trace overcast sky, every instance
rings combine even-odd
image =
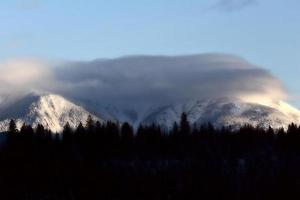
[[[179,0],[130,0],[126,1],[120,0],[103,1],[99,0],[48,0],[2,0],[0,4],[1,29],[0,36],[0,62],[2,66],[18,62],[23,58],[32,58],[42,60],[63,60],[86,61],[101,58],[112,58],[127,55],[143,54],[150,55],[173,55],[196,54],[215,52],[238,55],[259,67],[269,70],[285,84],[288,90],[291,102],[300,106],[300,91],[299,87],[300,83],[300,23],[300,4],[298,0],[202,0],[189,0],[185,1]],[[25,85],[20,80],[19,85]],[[46,69],[42,73],[47,74]],[[25,77],[31,79],[30,75]]]

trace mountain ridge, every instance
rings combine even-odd
[[[37,124],[41,124],[53,132],[61,132],[65,124],[69,122],[71,128],[75,129],[81,121],[84,123],[89,115],[100,122],[113,121],[122,123],[127,122],[131,123],[136,128],[141,124],[157,124],[169,130],[175,122],[179,123],[181,114],[185,111],[191,124],[198,126],[209,122],[217,127],[228,126],[236,128],[246,124],[267,128],[270,126],[277,129],[282,127],[286,129],[291,122],[300,123],[300,111],[284,102],[279,102],[271,104],[269,106],[257,103],[247,102],[237,98],[225,98],[211,99],[193,100],[183,103],[174,103],[159,105],[149,105],[140,110],[129,107],[119,107],[115,105],[107,105],[99,103],[94,105],[89,101],[74,101],[75,103],[57,94],[45,93],[31,93],[6,106],[0,106],[0,131],[7,130],[10,119],[15,119],[19,129],[23,123],[32,125],[35,128]]]

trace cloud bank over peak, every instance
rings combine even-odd
[[[53,63],[30,59],[14,60],[0,64],[0,71],[1,75],[0,82],[2,86],[0,91],[0,95],[15,94],[24,94],[33,91],[45,91],[57,93],[69,98],[79,101],[85,99],[96,103],[105,104],[112,104],[128,106],[133,106],[147,104],[166,104],[198,99],[219,98],[227,97],[247,99],[253,101],[259,101],[266,100],[271,101],[282,100],[286,98],[287,94],[280,80],[273,76],[270,72],[263,69],[250,63],[244,59],[237,56],[224,54],[202,54],[198,55],[178,56],[132,56],[113,59],[101,59],[90,61],[62,62],[53,67]]]
[[[65,85],[60,92],[73,98],[79,99],[92,96],[95,101],[109,103],[124,104],[165,103],[185,101],[193,99],[215,98],[230,97],[236,98],[255,97],[259,96],[266,99],[271,100],[285,99],[287,95],[281,82],[268,71],[260,68],[237,56],[222,54],[203,54],[199,55],[179,56],[134,56],[111,59],[96,60],[88,62],[72,62],[66,63],[55,71],[55,76],[57,80]]]

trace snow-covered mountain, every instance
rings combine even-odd
[[[179,122],[181,115],[183,112],[187,113],[190,123],[193,124],[199,125],[210,122],[219,127],[224,126],[239,127],[245,124],[249,124],[266,128],[270,126],[274,128],[286,128],[292,122],[300,124],[300,111],[286,103],[282,101],[272,102],[265,103],[267,102],[256,103],[238,98],[219,98],[215,99],[210,99],[196,100],[183,103],[172,103],[165,105],[145,105],[144,107],[134,108],[129,106],[103,105],[100,103],[96,103],[83,101],[82,105],[86,105],[88,109],[94,112],[103,119],[124,122],[129,122],[136,127],[140,124],[158,124],[166,128],[171,128],[175,122]]]
[[[75,128],[80,122],[84,123],[87,119],[90,114],[93,118],[97,120],[101,120],[87,111],[83,108],[73,103],[58,95],[50,94],[42,94],[32,93],[16,101],[4,106],[0,106],[0,131],[6,131],[9,123],[10,119],[15,119],[19,128],[20,128],[23,123],[30,124],[34,127],[38,124],[41,124],[54,132],[58,132],[62,131],[64,125],[68,122],[72,128]]]
[[[34,93],[26,96],[16,101],[9,104],[0,105],[0,131],[7,130],[10,119],[16,119],[19,128],[23,123],[34,125],[34,127],[39,123],[50,129],[54,132],[60,132],[68,121],[73,129],[81,122],[85,123],[88,115],[92,115],[94,119],[102,122],[109,120],[121,122],[128,122],[132,124],[136,127],[140,124],[158,124],[166,128],[171,128],[174,122],[180,122],[180,117],[183,112],[187,113],[190,123],[194,125],[200,125],[204,123],[210,122],[218,127],[227,126],[238,127],[245,124],[250,124],[254,126],[279,128],[282,127],[286,128],[292,122],[300,124],[300,111],[281,101],[271,103],[267,105],[249,102],[235,98],[228,98],[210,99],[190,101],[185,103],[176,103],[165,105],[148,105],[138,109],[128,106],[124,108],[116,105],[105,105],[100,102],[94,102],[85,100],[77,101],[78,105],[68,100],[61,96],[53,94],[38,94]]]
[[[268,106],[260,104],[245,102],[239,99],[234,99],[223,98],[215,100],[203,100],[193,101],[183,104],[173,104],[159,108],[148,115],[149,116],[142,121],[145,123],[155,123],[169,128],[173,125],[174,121],[179,122],[182,111],[188,114],[189,123],[199,125],[210,122],[214,124],[217,127],[226,126],[239,127],[246,124],[250,124],[254,126],[259,126],[267,129],[270,126],[274,128],[286,128],[291,123],[300,123],[300,111],[283,102],[278,102]]]

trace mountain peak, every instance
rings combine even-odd
[[[268,128],[270,126],[276,129],[281,128],[287,128],[290,123],[300,123],[300,111],[286,103],[282,102],[266,105],[251,102],[247,102],[237,98],[221,98],[217,99],[209,99],[189,101],[190,102],[170,105],[161,107],[148,114],[148,117],[144,119],[144,123],[149,124],[154,123],[159,124],[170,129],[174,122],[179,122],[181,113],[185,112],[188,116],[190,123],[195,125],[199,125],[210,122],[217,127],[225,126],[238,127],[247,124],[264,128]]]
[[[14,103],[1,110],[0,120],[4,120],[0,124],[0,130],[5,132],[9,119],[16,119],[18,126],[24,123],[33,125],[34,127],[40,124],[54,132],[61,132],[64,126],[68,121],[72,128],[76,128],[80,122],[85,122],[88,116],[92,115],[94,119],[102,121],[101,120],[87,111],[83,108],[75,104],[61,96],[55,94],[47,93],[31,93],[20,99]]]

